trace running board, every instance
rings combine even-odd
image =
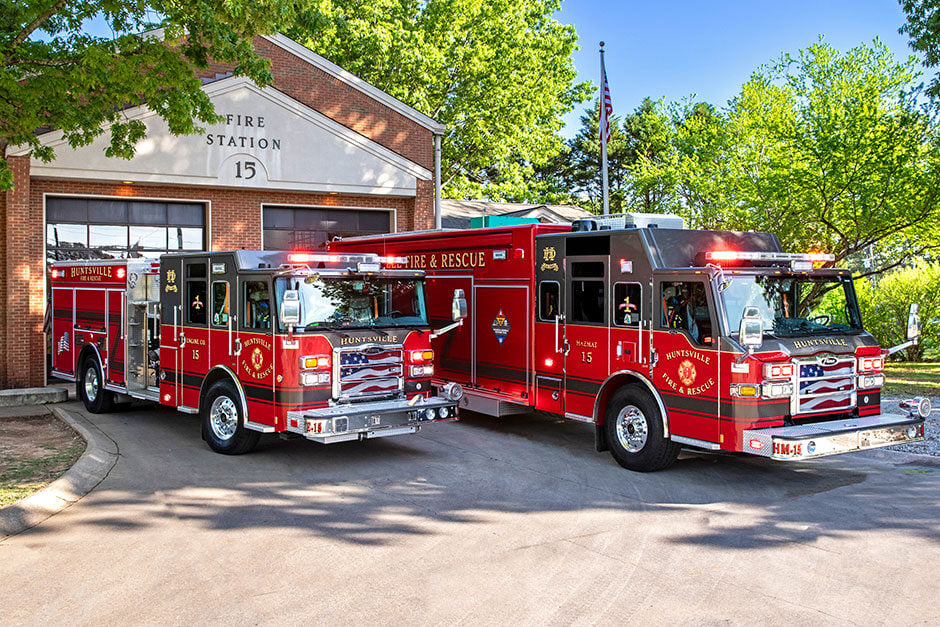
[[[492,396],[464,388],[463,398],[459,402],[461,409],[467,410],[491,416],[498,417],[528,413],[533,410],[531,407]]]

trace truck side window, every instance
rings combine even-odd
[[[244,291],[245,298],[244,327],[253,329],[266,330],[271,329],[271,311],[269,289],[266,281],[246,281]]]
[[[574,322],[605,324],[605,295],[604,264],[600,262],[574,262],[572,266],[570,320]]]
[[[708,305],[705,286],[703,282],[688,281],[661,282],[661,294],[662,306],[661,327],[671,329],[676,329],[688,332],[694,342],[699,345],[708,346],[714,345],[714,337],[712,333],[711,313]]]
[[[187,323],[205,325],[207,321],[207,296],[206,263],[186,263],[186,272]]]
[[[638,327],[641,313],[641,307],[642,289],[640,284],[636,283],[616,283],[614,287],[614,294],[613,298],[614,314],[613,321],[616,326],[633,327]]]
[[[539,285],[539,320],[545,321],[554,322],[556,316],[560,314],[559,303],[559,295],[560,287],[558,282],[554,281],[542,281]]]
[[[212,324],[218,326],[226,326],[229,320],[230,306],[229,283],[226,281],[217,281],[212,283]]]

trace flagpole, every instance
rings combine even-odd
[[[609,188],[608,175],[607,136],[606,129],[609,122],[607,118],[606,101],[606,71],[604,61],[604,44],[603,40],[600,45],[601,80],[600,109],[601,110],[599,132],[601,141],[602,188],[603,210],[603,215],[609,215]]]

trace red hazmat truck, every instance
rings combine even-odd
[[[432,394],[433,356],[422,270],[405,269],[404,259],[391,260],[372,255],[243,251],[167,254],[156,261],[142,259],[53,262],[51,284],[53,376],[76,382],[77,394],[92,413],[108,411],[116,399],[146,399],[201,417],[203,439],[216,452],[235,455],[253,449],[261,433],[296,434],[316,442],[330,443],[412,433],[425,424],[457,419],[460,385],[443,386],[439,397]],[[464,303],[457,298],[452,303],[458,326]]]
[[[643,471],[661,469],[675,460],[681,447],[741,452],[783,460],[798,460],[922,439],[930,401],[918,398],[904,404],[910,415],[885,415],[881,409],[884,356],[917,341],[920,325],[915,306],[909,318],[909,343],[885,351],[863,327],[849,270],[820,267],[832,256],[786,253],[771,233],[687,230],[676,216],[626,214],[565,225],[536,224],[455,231],[436,231],[353,238],[330,243],[331,251],[365,251],[402,258],[401,268],[426,272],[430,319],[448,320],[455,289],[466,295],[469,314],[465,325],[435,341],[435,384],[459,383],[464,389],[463,408],[499,416],[537,409],[595,425],[597,451],[608,450],[626,468]]]

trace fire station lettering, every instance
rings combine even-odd
[[[714,386],[715,378],[705,375],[711,363],[711,355],[703,352],[683,349],[668,352],[665,356],[662,373],[665,384],[672,390],[682,395],[695,396],[701,394]]]
[[[254,379],[259,380],[266,378],[273,372],[273,361],[271,357],[271,347],[269,343],[266,339],[254,337],[245,341],[241,356],[241,360],[240,364],[244,373],[248,376]]]
[[[793,344],[795,348],[806,348],[828,346],[836,346],[847,347],[851,346],[847,342],[845,338],[819,338],[817,339],[795,340]]]
[[[486,252],[482,251],[475,252],[435,253],[405,256],[407,260],[405,267],[411,269],[452,269],[483,268],[486,264]]]
[[[112,278],[112,274],[113,266],[73,266],[68,268],[69,273],[68,275],[69,279],[85,282],[98,282]]]

